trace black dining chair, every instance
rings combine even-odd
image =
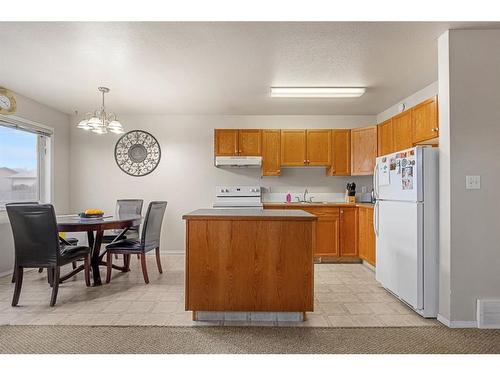
[[[78,239],[76,238],[64,238],[60,237],[60,241],[65,244],[68,245],[76,246],[78,243]],[[39,202],[31,201],[33,202],[16,202],[8,203],[11,205],[28,205],[39,204]],[[14,270],[13,270],[11,282],[14,283],[15,281],[15,271],[16,267],[14,264]],[[42,273],[43,272],[43,268],[39,268],[37,272]],[[75,269],[77,265],[76,266],[76,262],[74,262],[73,265],[73,269]]]
[[[118,216],[131,214],[132,215],[142,215],[143,199],[118,199],[116,203],[116,213]],[[121,236],[120,239],[139,239],[139,231],[140,225],[134,227],[128,228],[126,234]],[[109,234],[105,234],[102,239],[102,244],[108,244],[114,241],[121,234],[122,230],[114,230]],[[127,257],[124,256],[124,268],[128,270],[129,266],[126,261]],[[118,255],[115,255],[115,258],[118,258]]]
[[[54,306],[56,302],[60,279],[60,267],[78,260],[84,260],[86,286],[90,286],[90,248],[85,246],[72,246],[61,243],[57,227],[55,211],[52,205],[48,204],[7,204],[6,208],[12,229],[14,239],[15,257],[15,287],[12,306],[16,306],[19,300],[23,279],[24,268],[47,268],[49,280],[52,290],[50,306]]]
[[[138,254],[140,257],[142,271],[145,283],[148,284],[149,280],[146,263],[146,253],[155,249],[157,266],[160,274],[162,273],[160,254],[160,240],[162,224],[167,204],[165,201],[156,201],[150,203],[144,220],[141,237],[137,240],[131,239],[124,239],[116,241],[106,246],[107,256],[106,260],[107,266],[107,270],[106,283],[109,283],[111,278],[113,254],[122,254],[129,259],[131,254]]]

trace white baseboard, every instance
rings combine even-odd
[[[185,251],[183,250],[167,250],[163,251],[163,250],[161,251],[167,254],[179,255],[180,254],[184,255],[185,253]]]
[[[477,328],[477,322],[475,321],[451,321],[443,316],[439,314],[438,313],[437,320],[440,322],[450,328]]]
[[[7,270],[9,271],[0,272],[0,277],[4,277],[5,276],[10,275],[12,274],[12,270]]]

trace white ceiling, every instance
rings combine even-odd
[[[437,79],[437,38],[448,28],[499,27],[500,24],[458,23],[356,23],[349,22],[313,23],[246,23],[242,22],[220,23],[159,22],[153,23],[4,23],[0,24],[0,85],[69,114],[93,110],[100,102],[97,86],[104,85],[112,88],[106,103],[109,109],[124,114],[359,114],[376,114]],[[358,99],[295,99],[269,98],[269,86],[366,86],[368,92]]]

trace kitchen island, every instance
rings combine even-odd
[[[314,279],[313,257],[315,242],[315,234],[316,216],[301,210],[224,209],[200,209],[182,216],[186,223],[186,266],[185,309],[193,312],[193,319],[203,319],[202,316],[213,316],[234,312],[242,312],[248,314],[253,312],[298,313],[303,317],[305,311],[313,311],[314,301]]]

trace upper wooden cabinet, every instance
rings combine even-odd
[[[413,147],[412,130],[412,114],[410,109],[406,111],[401,113],[392,118],[393,136],[393,152],[399,151]]]
[[[332,160],[330,168],[327,169],[327,175],[334,176],[349,176],[351,173],[351,131],[348,129],[331,129],[332,137],[331,135],[332,143]]]
[[[433,97],[419,104],[411,109],[412,115],[412,120],[413,142],[415,144],[424,142],[438,137],[439,135],[437,101],[437,97]]]
[[[238,130],[230,129],[215,129],[214,145],[215,155],[218,156],[231,156],[238,155]]]
[[[375,165],[375,160],[377,156],[377,126],[370,126],[368,127],[352,129],[351,132],[351,175],[372,175]]]
[[[355,207],[347,207],[345,208],[340,208],[340,256],[354,257],[358,255],[358,209]]]
[[[239,155],[244,156],[257,156],[261,155],[261,130],[251,129],[239,129],[239,140],[238,145]]]
[[[306,136],[306,130],[281,130],[281,166],[303,166],[307,165],[306,151],[307,147]]]
[[[306,130],[306,150],[307,158],[306,158],[308,166],[327,166],[331,165],[331,150],[332,152],[331,144],[331,130],[320,129],[322,130]]]
[[[392,119],[390,119],[378,125],[377,134],[378,154],[379,156],[389,154],[393,152],[394,148],[394,140],[393,123]]]
[[[255,129],[243,129],[239,130],[235,129],[215,129],[215,143],[214,148],[216,156],[234,156],[238,155],[243,156],[257,156],[261,155],[261,130]]]
[[[273,130],[262,130],[262,176],[279,176],[280,174],[281,159],[280,156],[281,152],[280,147],[280,138],[281,132],[278,128]]]

